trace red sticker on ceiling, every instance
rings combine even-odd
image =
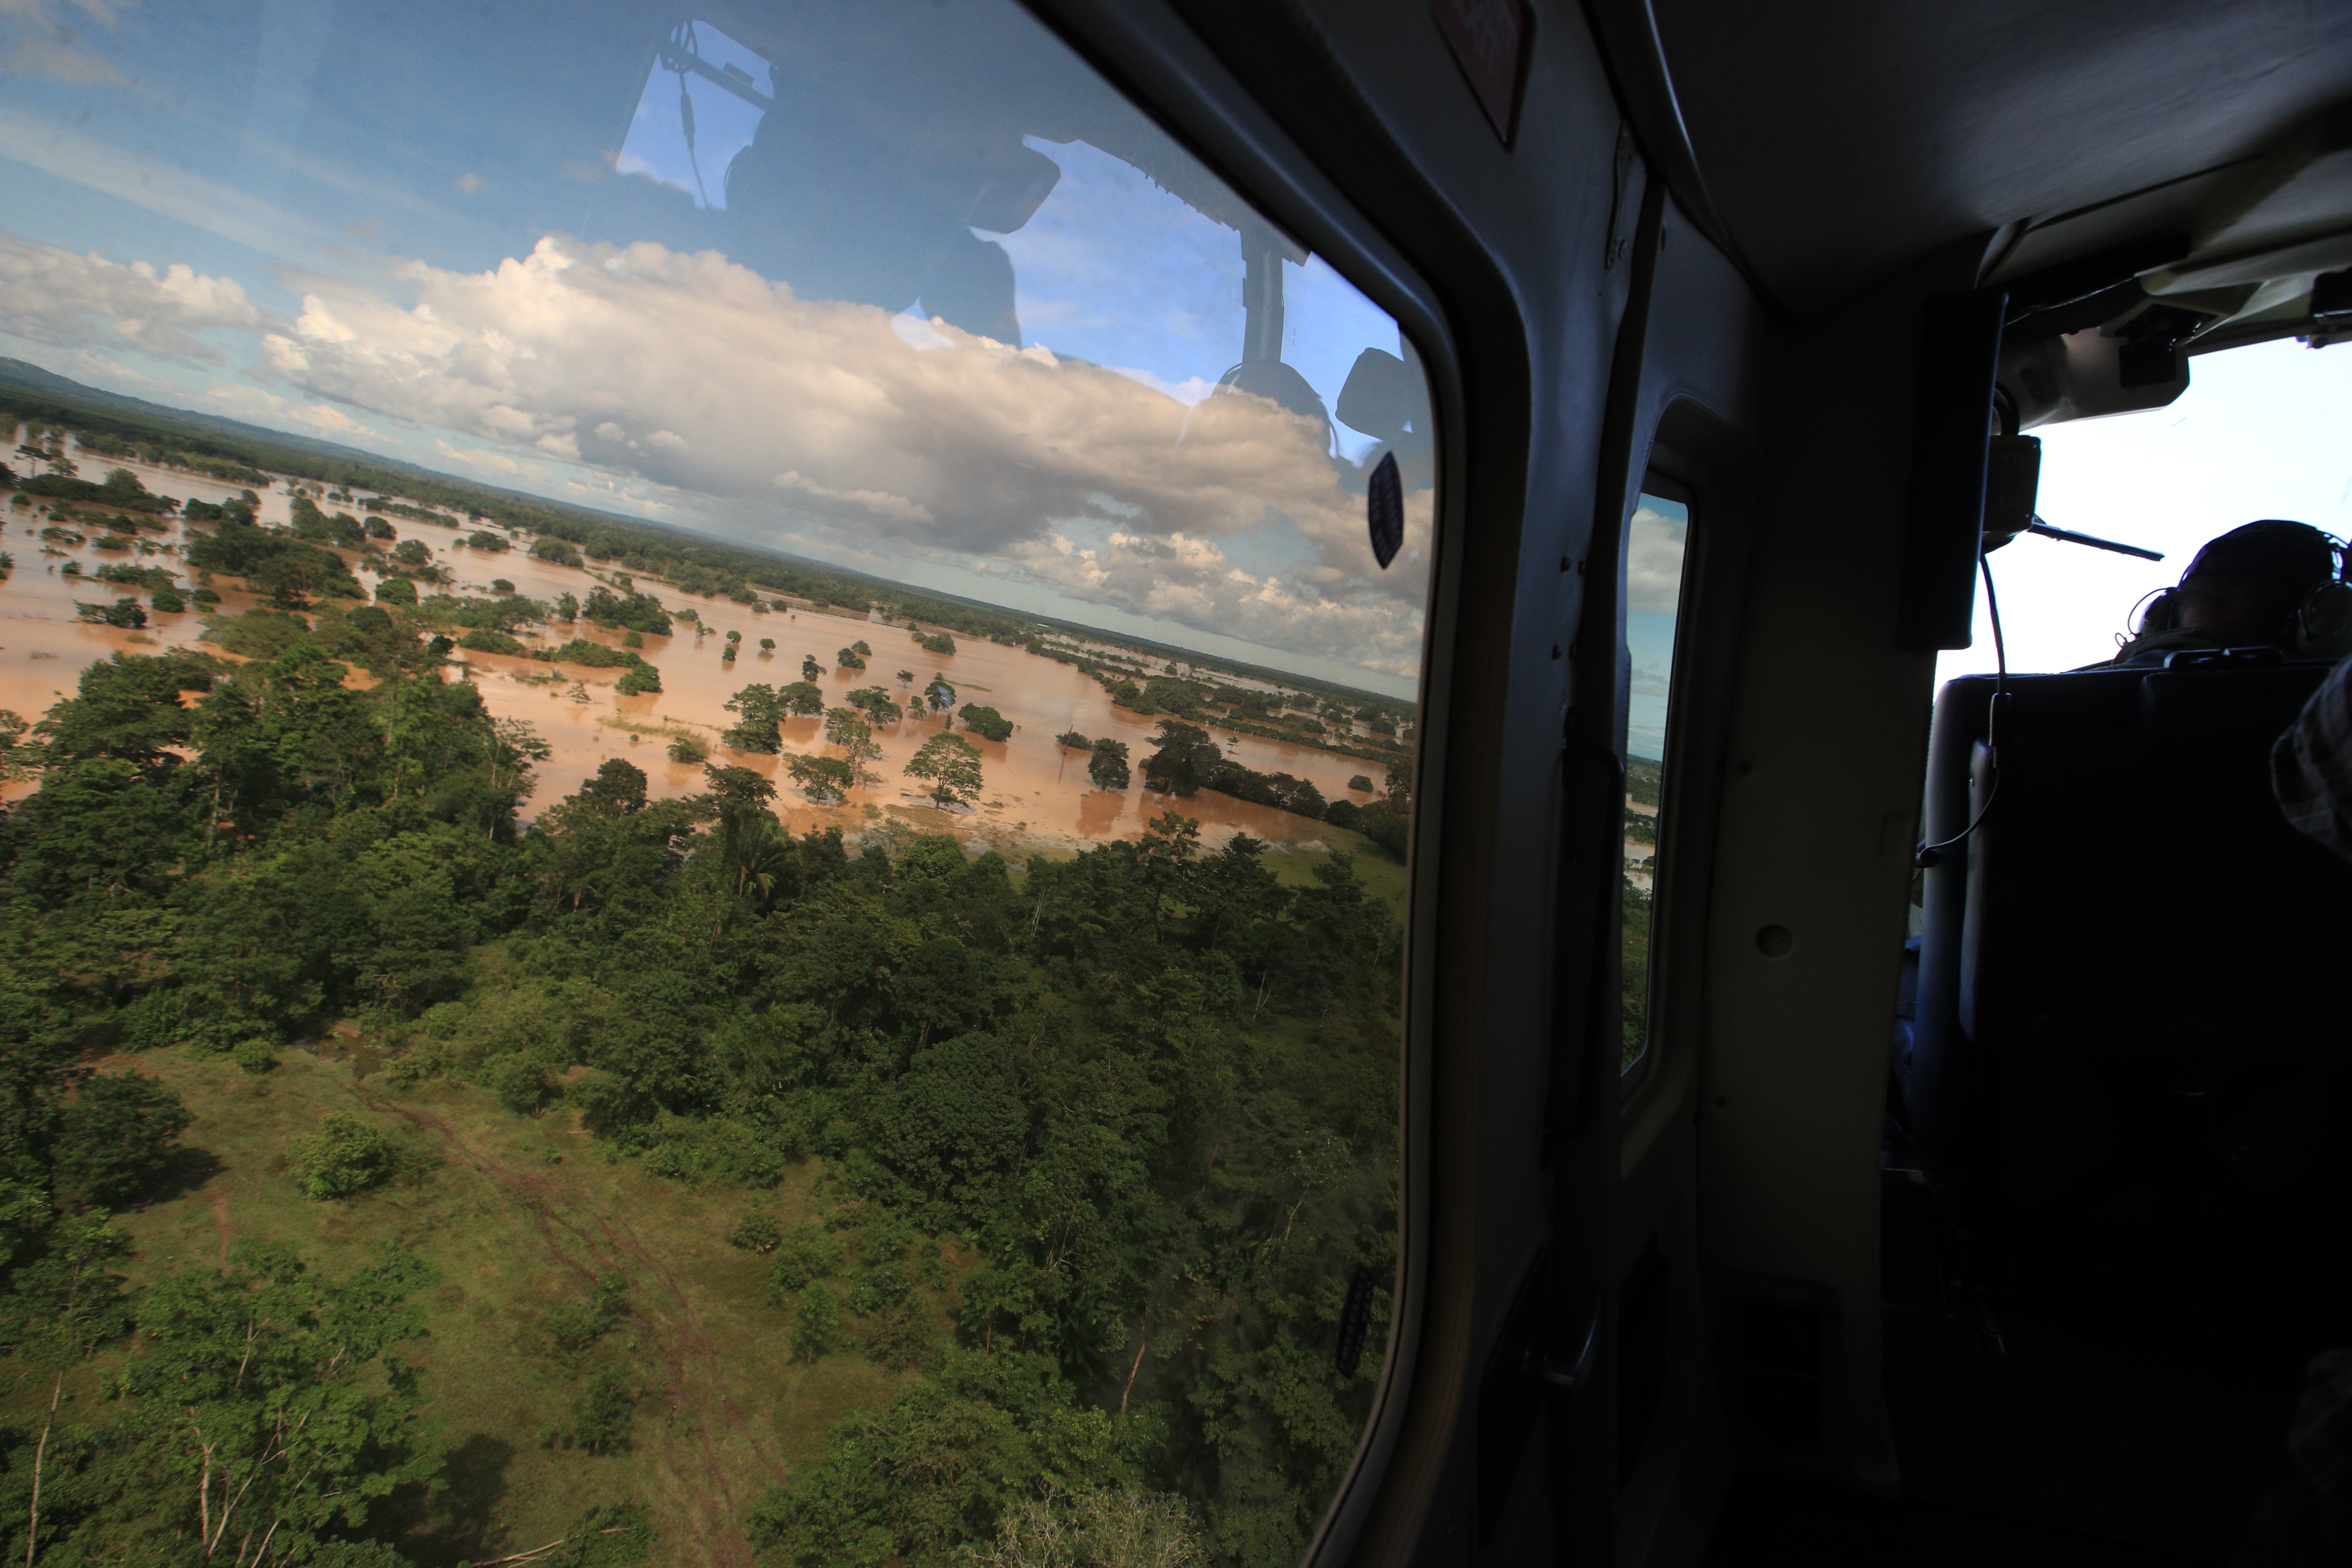
[[[1507,143],[1511,140],[1519,91],[1522,61],[1529,30],[1528,13],[1522,0],[1434,0],[1433,10],[1452,51],[1497,133]]]

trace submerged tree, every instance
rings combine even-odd
[[[1144,779],[1152,789],[1189,797],[1210,781],[1212,773],[1224,759],[1205,730],[1174,720],[1161,720],[1158,726],[1160,737],[1159,749],[1140,763]]]
[[[968,729],[988,740],[1000,742],[1009,740],[1013,729],[1012,722],[992,707],[966,703],[958,712],[958,717],[963,720]]]
[[[857,773],[851,764],[839,759],[821,756],[794,756],[788,761],[787,767],[794,784],[807,794],[811,800],[820,804],[839,804],[846,800],[846,792],[857,784]]]
[[[1129,787],[1131,780],[1127,742],[1106,737],[1091,742],[1087,768],[1089,780],[1099,789],[1122,792]]]
[[[866,715],[856,708],[844,706],[826,710],[824,735],[828,742],[841,747],[845,760],[854,772],[856,783],[862,785],[871,782],[866,763],[882,756],[881,747],[873,740],[871,726]]]
[[[908,775],[931,782],[930,795],[942,805],[968,805],[980,792],[982,786],[981,752],[961,735],[949,731],[928,738],[904,768]]]
[[[722,742],[734,749],[772,754],[782,751],[779,727],[790,708],[785,698],[772,684],[756,683],[741,689],[723,705],[727,710],[740,715],[740,721],[723,732]]]

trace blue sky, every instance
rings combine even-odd
[[[1396,568],[1370,564],[1351,468],[1376,443],[1341,426],[1307,444],[1271,405],[1253,403],[1206,441],[1183,418],[1240,356],[1242,256],[1227,195],[1009,0],[778,12],[763,42],[698,27],[697,50],[776,102],[767,112],[701,77],[688,78],[697,138],[688,159],[677,74],[655,68],[664,13],[595,12],[551,27],[512,8],[424,0],[394,15],[303,0],[94,16],[58,0],[30,0],[0,16],[0,49],[21,65],[52,23],[76,22],[75,44],[11,79],[0,122],[11,196],[0,223],[0,350],[102,386],[333,439],[461,474],[1403,696],[1417,668],[1428,506],[1422,496]],[[1399,351],[1396,325],[1318,258],[1286,268],[1286,356],[1329,406],[1362,350]],[[1044,205],[1013,235],[982,235],[958,218],[996,169],[1041,153],[1062,171]],[[920,318],[940,311],[973,325],[1008,262],[1024,357]],[[894,336],[841,310],[905,313]],[[1098,147],[1143,148],[1150,178]]]

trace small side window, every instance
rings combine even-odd
[[[1625,552],[1624,630],[1628,687],[1624,703],[1625,727],[1622,741],[1627,766],[1622,923],[1622,1069],[1630,1072],[1643,1059],[1650,1043],[1655,888],[1667,848],[1661,831],[1668,730],[1689,521],[1689,503],[1660,495],[1646,485],[1629,526]]]

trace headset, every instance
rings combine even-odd
[[[2326,542],[2334,565],[2331,576],[2314,585],[2303,597],[2281,629],[2280,642],[2302,657],[2337,659],[2352,654],[2352,544],[2309,525],[2298,523]],[[2163,589],[2141,602],[2147,605],[2131,637],[2134,641],[2176,630],[2179,627],[2182,590],[2188,580],[2185,575],[2180,584]]]

